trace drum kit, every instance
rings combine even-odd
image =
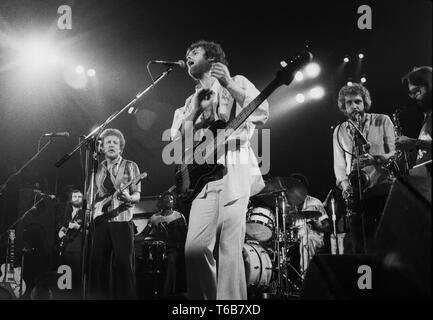
[[[299,252],[300,239],[297,234],[297,230],[293,221],[300,219],[306,220],[320,217],[320,212],[312,211],[301,211],[287,210],[291,208],[296,208],[303,203],[307,195],[307,189],[299,180],[289,177],[276,177],[265,180],[265,186],[260,193],[250,197],[250,205],[246,218],[246,241],[243,247],[243,253],[248,290],[250,295],[258,295],[265,297],[269,295],[279,298],[289,298],[299,296],[303,278],[299,270]]]

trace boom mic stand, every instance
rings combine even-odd
[[[38,150],[35,155],[32,156],[28,161],[24,163],[22,167],[12,174],[7,178],[6,182],[1,185],[0,186],[0,197],[4,191],[7,187],[7,185],[13,178],[21,173],[33,160],[37,159],[42,152],[42,151],[48,147],[48,145],[52,143],[53,138],[51,136],[49,140],[40,149],[40,144],[38,144]],[[1,237],[6,231],[11,229],[15,227],[15,225],[26,217],[29,212],[35,209],[37,204],[42,201],[45,197],[43,195],[35,204],[15,221],[1,233],[0,234]]]
[[[51,144],[53,137],[50,137],[49,141],[47,141],[45,145],[44,144],[42,148],[40,148],[38,144],[38,150],[35,155],[34,155],[26,162],[25,162],[23,166],[14,173],[10,175],[4,183],[0,185],[0,197],[3,193],[5,189],[6,191],[7,185],[13,178],[21,173],[33,160],[37,159],[42,152],[43,150],[47,148],[49,144]]]
[[[82,298],[86,300],[87,292],[87,283],[90,282],[90,274],[89,270],[91,263],[93,240],[93,220],[95,205],[95,192],[94,188],[96,171],[98,166],[98,152],[97,148],[98,138],[107,125],[117,118],[121,114],[132,106],[145,94],[155,87],[155,85],[165,77],[173,70],[174,65],[165,71],[145,89],[137,94],[132,100],[121,109],[110,115],[103,123],[99,125],[83,138],[75,148],[71,152],[66,154],[54,164],[57,168],[61,166],[68,160],[83,146],[86,146],[85,181],[84,189],[86,196],[83,202],[83,209],[85,213],[83,219],[83,224],[82,241],[81,255],[82,279]]]

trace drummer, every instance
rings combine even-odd
[[[297,173],[291,175],[289,179],[297,182],[290,187],[286,192],[287,201],[289,207],[288,212],[288,216],[291,221],[291,227],[296,230],[300,243],[300,272],[304,276],[310,260],[319,249],[324,246],[324,233],[330,231],[330,227],[327,214],[321,201],[313,197],[308,195],[309,182],[303,174]]]
[[[176,293],[176,285],[179,266],[183,252],[187,229],[187,225],[186,220],[183,214],[173,209],[175,204],[175,196],[173,193],[166,191],[159,197],[157,205],[160,211],[151,216],[149,223],[139,236],[146,238],[148,235],[155,239],[165,242],[166,246],[165,257],[165,273],[162,296],[166,297]]]

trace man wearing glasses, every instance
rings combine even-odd
[[[416,148],[418,149],[418,153],[415,167],[425,167],[427,170],[415,172],[413,169],[410,175],[431,175],[432,143],[432,68],[427,66],[420,67],[416,67],[410,72],[402,78],[403,85],[407,88],[409,97],[414,100],[424,114],[424,120],[419,134],[418,139],[408,137],[403,135],[396,138],[396,147],[401,150],[406,151]]]

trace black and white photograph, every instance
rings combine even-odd
[[[161,307],[161,317],[171,319],[245,316],[260,319],[270,314],[272,307],[316,300],[424,300],[432,298],[432,193],[432,1],[372,1],[278,1],[0,0],[0,300],[128,300]]]

